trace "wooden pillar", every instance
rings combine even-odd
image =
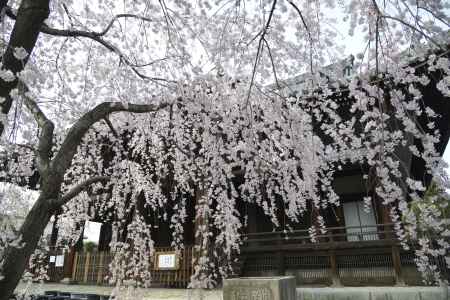
[[[333,287],[337,287],[342,286],[340,279],[338,268],[337,264],[336,255],[334,251],[330,251],[329,255],[330,263],[331,275],[332,285]]]
[[[88,278],[88,274],[90,259],[90,252],[85,252],[86,257],[85,264],[83,280],[83,283],[87,283]]]
[[[64,265],[63,278],[71,278],[74,270],[75,258],[75,251],[73,247],[71,247],[68,252],[66,252],[64,261]]]
[[[382,200],[378,197],[376,201],[379,203],[380,210],[379,208],[380,216],[381,225],[382,224],[388,224],[392,223],[392,220],[390,216],[390,206],[388,206],[381,204]],[[391,239],[395,239],[395,234],[388,231],[392,230],[392,226],[383,226],[382,230],[386,232],[381,236],[381,239],[385,239],[387,240]]]
[[[76,276],[78,260],[78,253],[74,251],[75,255],[74,254],[74,259],[72,271],[72,277],[71,275],[72,281],[76,281]]]
[[[254,233],[258,232],[258,224],[257,217],[256,204],[252,203],[245,202],[245,204],[247,208],[247,229],[248,233]]]
[[[277,255],[277,275],[279,276],[283,276],[286,274],[285,261],[284,253],[282,251],[278,251],[276,255]]]
[[[396,285],[400,286],[404,286],[406,284],[405,283],[402,276],[402,270],[401,265],[400,252],[398,246],[392,246],[392,258],[395,275],[395,277]]]
[[[99,265],[98,263],[99,270],[97,280],[97,284],[100,285],[102,284],[103,279],[104,261],[104,253],[106,252],[100,252]]]
[[[277,245],[278,245],[280,249],[277,253],[277,275],[279,276],[283,276],[286,274],[285,257],[283,250],[281,250],[283,243],[283,238],[281,233],[279,233],[278,238]]]

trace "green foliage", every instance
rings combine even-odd
[[[98,247],[97,243],[91,241],[87,241],[83,243],[83,250],[86,252],[93,252],[97,251],[97,247]]]
[[[445,190],[441,188],[434,182],[432,182],[426,191],[422,199],[416,199],[409,204],[409,210],[415,217],[417,221],[417,230],[418,236],[428,234],[432,235],[436,234],[433,224],[434,218],[429,218],[432,216],[439,216],[441,221],[450,219],[450,195]],[[450,229],[449,223],[446,229]]]

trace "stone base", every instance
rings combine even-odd
[[[284,276],[282,277],[248,277],[229,279],[224,280],[223,287],[223,300],[296,300],[296,289],[295,278],[291,276]]]
[[[71,284],[72,282],[71,278],[65,277],[67,278],[63,278],[60,282],[62,284]]]

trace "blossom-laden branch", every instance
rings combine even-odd
[[[57,200],[54,200],[57,202],[54,204],[59,206],[63,205],[75,197],[81,192],[87,188],[91,185],[95,183],[102,182],[106,182],[110,180],[110,177],[106,176],[96,176],[88,179],[78,184]]]

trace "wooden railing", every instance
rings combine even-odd
[[[109,267],[113,257],[113,254],[109,252],[76,252],[74,258],[71,280],[79,284],[86,284],[107,285],[108,283],[107,278]],[[188,285],[192,272],[192,246],[188,246],[180,251],[179,269],[175,270],[158,270],[151,265],[152,284],[167,287],[185,287]],[[159,252],[172,251],[173,249],[169,247],[160,247],[155,248],[155,252]]]
[[[326,228],[326,232],[316,234],[314,240],[312,238],[308,230],[277,231],[269,232],[250,233],[243,235],[244,246],[258,245],[258,247],[262,245],[267,246],[274,245],[287,244],[306,245],[310,244],[327,243],[350,242],[377,241],[396,241],[393,224],[381,224],[362,226],[332,227]]]
[[[379,224],[371,226],[335,227],[327,228],[325,233],[317,233],[313,242],[308,230],[281,231],[253,233],[243,235],[243,243],[240,256],[241,261],[239,276],[246,276],[292,275],[296,277],[298,285],[312,284],[329,285],[384,285],[403,284],[418,285],[422,284],[421,276],[417,269],[414,261],[415,255],[409,251],[404,251],[396,237],[393,224]],[[445,276],[450,277],[450,272],[445,266],[445,262],[438,262]]]

